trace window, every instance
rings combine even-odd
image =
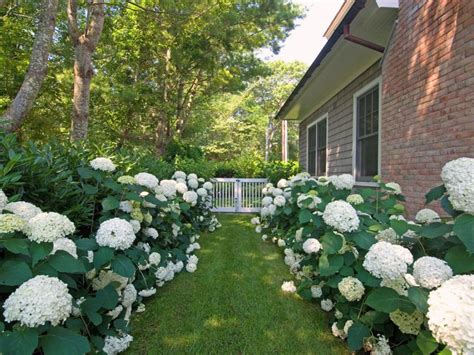
[[[380,116],[379,107],[379,84],[377,80],[377,84],[365,90],[360,94],[355,96],[355,132],[354,136],[355,140],[355,177],[357,181],[371,181],[374,175],[378,175],[379,171],[379,120]]]
[[[317,176],[326,175],[327,155],[327,115],[325,115],[307,128],[307,172],[313,176]]]

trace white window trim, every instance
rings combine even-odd
[[[310,124],[306,127],[306,171],[308,171],[309,155],[309,130],[312,126],[316,125],[321,121],[325,119],[326,119],[326,168],[325,175],[327,175],[328,167],[328,147],[329,143],[328,138],[329,137],[328,132],[329,126],[328,113],[325,113]],[[315,174],[316,174],[318,170],[317,165],[317,160],[316,158],[315,164]],[[317,127],[316,129],[316,148],[317,146]],[[316,157],[317,157],[317,151],[316,153]]]
[[[357,175],[356,173],[357,141],[357,99],[371,89],[377,85],[378,85],[378,92],[379,98],[378,103],[379,105],[378,110],[379,114],[378,135],[378,160],[377,175],[381,177],[381,161],[382,151],[381,136],[382,114],[382,81],[380,76],[354,93],[353,98],[353,134],[352,138],[353,142],[352,147],[352,173],[355,180]],[[356,181],[356,185],[361,186],[365,186],[376,187],[379,185],[375,182]]]

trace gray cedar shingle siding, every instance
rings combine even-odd
[[[347,173],[352,173],[352,153],[353,97],[354,93],[381,75],[378,61],[368,69],[343,89],[314,112],[310,116],[300,123],[299,129],[300,165],[304,170],[306,169],[307,141],[306,137],[307,127],[317,119],[328,112],[328,154],[327,159],[328,175]]]

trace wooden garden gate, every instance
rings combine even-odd
[[[267,184],[268,180],[264,178],[216,178],[212,180],[214,185],[212,199],[214,212],[229,212],[246,213],[259,212],[261,208],[261,203],[263,196],[262,191],[263,187]]]

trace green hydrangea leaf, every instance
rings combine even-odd
[[[33,277],[32,271],[26,263],[22,261],[14,260],[7,260],[1,265],[0,270],[0,285],[15,286],[19,285]]]
[[[474,254],[474,215],[466,214],[462,214],[455,219],[453,230],[457,236],[465,245],[467,250],[470,254]]]
[[[356,351],[362,349],[364,343],[364,339],[370,336],[370,329],[365,325],[359,322],[355,322],[349,329],[348,334],[348,345],[350,350],[352,351]]]
[[[415,307],[411,301],[407,297],[400,295],[394,290],[384,287],[372,290],[369,294],[365,303],[377,311],[388,313],[392,312],[398,309],[405,312],[410,313],[414,311]]]
[[[135,274],[135,270],[136,270],[134,265],[130,259],[123,255],[118,255],[112,262],[111,267],[112,265],[112,270],[118,274],[125,277],[131,277]]]
[[[439,344],[438,344],[429,331],[427,331],[421,330],[416,339],[416,343],[421,352],[425,355],[433,353],[438,347]]]
[[[32,328],[20,328],[12,332],[4,332],[0,334],[0,353],[4,355],[19,355],[32,354],[38,346],[38,342],[39,338],[37,329]]]
[[[464,246],[460,245],[453,247],[449,249],[445,256],[445,260],[452,269],[455,274],[460,274],[472,272],[474,271],[474,254],[469,254]]]
[[[109,196],[102,200],[102,203],[101,203],[104,210],[105,211],[113,210],[119,208],[120,204],[120,202],[117,198],[112,196]]]
[[[66,348],[68,355],[80,355],[88,353],[91,349],[87,338],[69,329],[61,327],[55,327],[50,329],[46,335],[41,337],[41,346],[45,355],[63,355]]]

